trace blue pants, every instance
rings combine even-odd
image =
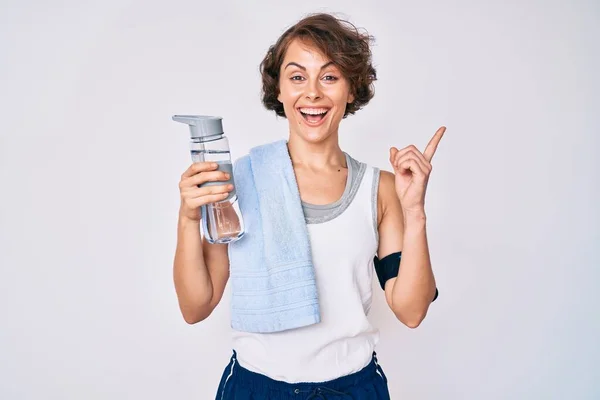
[[[274,380],[266,376],[248,370],[240,366],[236,358],[236,352],[234,351],[230,361],[223,373],[216,396],[216,400],[360,400],[389,400],[390,396],[387,384],[387,379],[374,353],[371,361],[366,367],[359,371],[327,382],[317,383],[290,383]]]

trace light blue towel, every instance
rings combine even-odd
[[[319,323],[320,315],[315,277],[308,233],[297,183],[285,139],[250,149],[250,154],[237,160],[234,165],[234,180],[246,231],[245,235],[239,240],[229,244],[231,296],[231,325],[234,330],[265,333],[281,331]]]

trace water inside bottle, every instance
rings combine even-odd
[[[221,163],[225,162],[227,163],[231,163],[230,158],[230,151],[226,150],[222,150],[206,149],[202,150],[196,149],[191,149],[191,155],[193,162],[214,162]]]
[[[204,231],[207,239],[210,243],[228,243],[239,239],[244,233],[244,228],[243,223],[240,217],[241,213],[237,201],[237,197],[234,189],[227,198],[221,201],[209,204],[203,207],[202,216],[205,227]],[[224,150],[214,150],[210,149],[200,150],[195,149],[191,150],[192,162],[215,162],[219,165],[218,170],[227,172],[233,177],[232,165],[230,157],[230,151]],[[220,185],[228,183],[220,181],[207,183],[206,185]]]
[[[243,222],[240,218],[241,214],[236,195],[230,200],[206,205],[203,209],[203,216],[205,227],[205,233],[207,240],[211,243],[228,243],[236,240],[242,237],[244,233],[244,229]]]

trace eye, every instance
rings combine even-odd
[[[304,79],[305,78],[299,75],[295,75],[290,78],[293,81],[300,81]]]
[[[338,79],[339,78],[333,75],[327,75],[322,78],[326,81],[337,81]]]

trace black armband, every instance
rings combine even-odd
[[[375,269],[381,288],[385,290],[385,284],[389,279],[397,277],[399,270],[400,263],[402,252],[397,252],[388,255],[380,260],[376,255],[374,258],[374,265]],[[437,287],[432,302],[436,300],[439,293]]]
[[[385,284],[389,279],[397,277],[398,274],[401,257],[402,252],[397,252],[388,255],[380,260],[376,255],[374,258],[374,265],[375,269],[381,288],[385,290]]]

